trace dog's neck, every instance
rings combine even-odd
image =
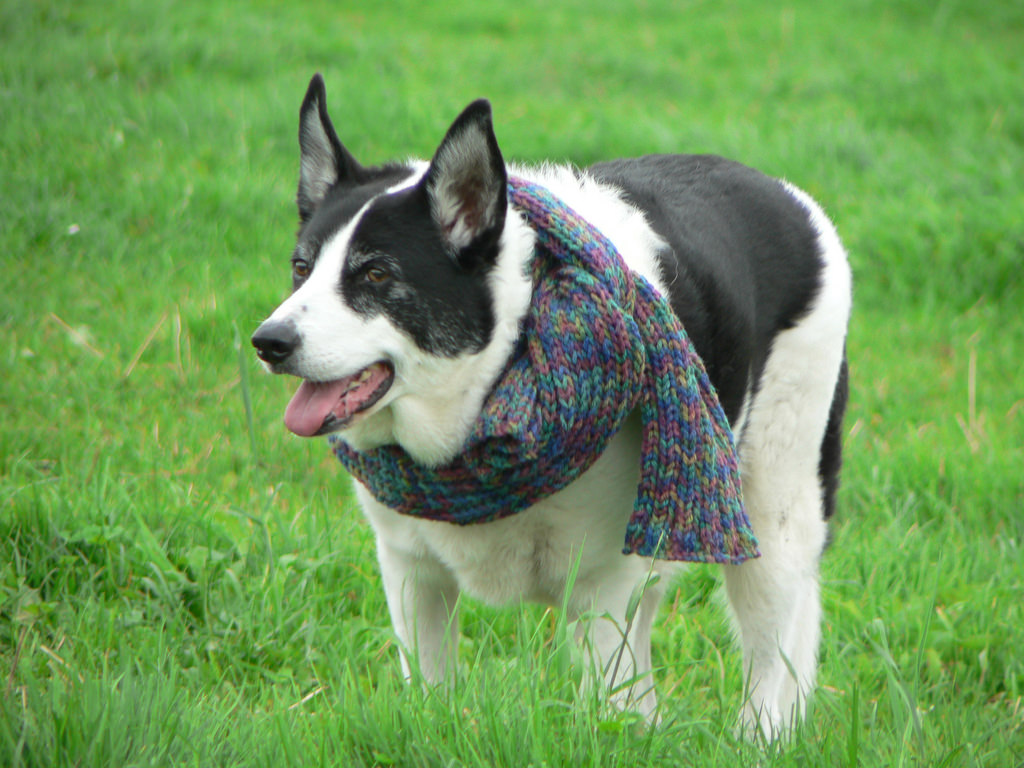
[[[456,358],[426,359],[419,355],[416,371],[396,371],[396,375],[416,384],[416,390],[405,392],[380,411],[345,431],[342,436],[355,450],[362,451],[388,444],[398,444],[417,462],[431,466],[447,463],[458,453],[471,433],[484,401],[512,355],[520,333],[520,323],[528,311],[533,287],[529,268],[536,236],[517,211],[509,207],[498,260],[488,277],[496,318],[491,340],[480,352]]]

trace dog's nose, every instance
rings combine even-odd
[[[257,352],[258,357],[269,364],[279,364],[283,362],[293,353],[300,343],[300,336],[294,324],[289,321],[267,321],[262,324],[252,336],[251,341]]]

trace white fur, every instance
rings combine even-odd
[[[621,555],[624,528],[632,510],[638,476],[640,425],[632,417],[592,468],[567,488],[520,514],[493,523],[462,527],[400,515],[379,504],[360,486],[356,493],[377,536],[379,560],[391,616],[402,650],[402,666],[408,675],[412,656],[427,681],[442,681],[453,662],[458,632],[457,599],[461,592],[494,604],[531,600],[561,604],[569,570],[578,561],[578,574],[568,604],[572,619],[578,618],[609,685],[636,677],[638,682],[616,693],[617,701],[651,715],[656,701],[650,681],[650,631],[664,582],[647,592],[623,647],[626,607],[632,592],[653,570],[671,574],[677,565]],[[748,396],[736,425],[745,499],[763,553],[760,559],[724,570],[751,686],[745,721],[772,738],[800,713],[814,682],[820,616],[817,562],[826,537],[817,464],[841,357],[850,300],[850,277],[843,250],[828,219],[803,192],[786,187],[808,210],[817,228],[826,265],[820,294],[808,315],[776,338],[756,396]],[[303,337],[302,365],[323,379],[342,377],[384,357],[394,361],[397,380],[387,396],[342,435],[358,450],[397,441],[417,460],[435,464],[451,458],[464,441],[490,387],[511,352],[531,295],[527,267],[533,234],[513,209],[509,210],[499,261],[490,279],[498,316],[492,340],[480,353],[446,360],[426,355],[383,318],[365,320],[346,308],[333,287],[356,219],[328,244],[308,281],[273,314],[296,322]],[[656,255],[663,245],[641,214],[605,185],[562,167],[512,168],[509,173],[542,183],[611,238],[630,267],[664,290]]]

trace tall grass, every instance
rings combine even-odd
[[[1014,766],[1024,763],[1024,664],[1019,648],[1024,615],[1024,387],[1021,265],[1024,261],[1024,11],[1018,3],[812,2],[645,3],[332,3],[0,2],[0,339],[0,765],[621,765],[650,764]],[[291,384],[260,375],[244,339],[283,295],[293,232],[298,102],[313,71],[323,71],[341,138],[365,162],[431,153],[452,118],[473,97],[492,98],[500,143],[509,158],[577,162],[649,152],[713,152],[737,158],[803,186],[822,202],[840,227],[856,274],[856,311],[849,342],[853,382],[840,510],[823,568],[826,617],[819,688],[805,725],[788,746],[750,746],[733,736],[743,680],[711,569],[693,568],[672,587],[653,634],[663,723],[650,730],[581,691],[563,615],[533,605],[494,610],[467,600],[457,685],[432,690],[401,681],[368,529],[351,504],[346,483],[322,444],[287,438],[279,421]]]

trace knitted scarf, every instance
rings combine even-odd
[[[608,239],[542,186],[514,178],[509,181],[509,200],[537,233],[533,265],[534,293],[515,353],[486,400],[462,452],[448,465],[426,468],[395,445],[358,453],[336,436],[331,437],[332,448],[345,467],[380,502],[402,514],[459,524],[489,522],[519,512],[570,484],[594,464],[629,414],[639,407],[643,430],[639,482],[633,513],[626,527],[623,552],[671,560],[738,564],[760,554],[741,500],[739,475],[731,430],[702,362],[666,299],[644,278],[630,271]]]

